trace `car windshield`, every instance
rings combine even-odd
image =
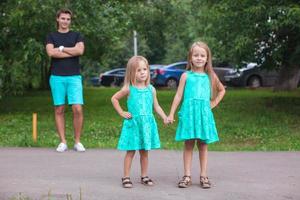
[[[160,67],[164,67],[166,65],[157,64],[153,64],[155,65],[150,65],[150,69],[155,69]]]
[[[114,74],[122,75],[125,74],[125,70],[118,70],[120,71],[116,71]]]
[[[248,68],[249,69],[257,66],[257,63],[250,63],[244,62],[241,64],[241,68]]]
[[[185,70],[187,65],[187,62],[180,62],[178,63],[173,63],[175,64],[165,66],[164,68],[177,69]]]
[[[107,70],[106,74],[124,74],[125,73],[125,69],[116,69],[108,71]]]
[[[176,65],[171,68],[175,69],[186,69],[186,64],[179,64],[181,65]]]

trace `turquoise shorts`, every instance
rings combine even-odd
[[[82,79],[81,75],[67,76],[61,76],[51,75],[49,81],[54,105],[57,106],[61,105],[65,105],[66,101],[65,101],[67,96],[68,103],[69,105],[78,104],[83,104],[83,94]]]

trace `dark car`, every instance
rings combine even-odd
[[[123,84],[126,71],[126,68],[117,68],[105,72],[105,73],[100,74],[99,79],[99,81],[100,85],[107,86],[122,86]],[[158,68],[163,66],[164,65],[156,64],[154,65],[150,65],[150,74],[151,80],[154,75],[154,71]],[[95,77],[91,79],[92,83],[94,86],[97,86],[97,82],[96,77]],[[94,84],[93,83],[94,81],[96,83]]]
[[[121,86],[123,83],[126,70],[125,68],[115,68],[117,69],[113,69],[100,74],[99,78],[101,86]]]
[[[261,67],[256,63],[244,63],[242,68],[229,70],[231,71],[224,76],[226,84],[232,86],[251,87],[255,88],[260,87],[274,86],[279,74],[276,70],[271,70],[265,69]]]
[[[93,77],[89,79],[88,85],[91,85],[96,87],[100,86],[100,81],[99,77]]]
[[[155,75],[153,81],[155,85],[160,86],[165,86],[169,88],[175,88],[178,86],[181,75],[186,71],[187,61],[181,61],[183,62],[179,62],[173,63],[164,67],[157,68],[155,71]],[[220,80],[220,81],[224,83],[224,76],[231,70],[231,66],[221,65],[221,67],[214,67],[214,71],[215,71]]]

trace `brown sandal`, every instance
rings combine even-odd
[[[200,176],[200,185],[203,189],[207,189],[211,188],[211,183],[208,178],[209,177]]]
[[[187,188],[188,187],[192,184],[191,180],[191,176],[184,175],[180,181],[179,180],[178,187],[181,188]]]
[[[153,186],[154,184],[152,180],[147,176],[143,176],[145,177],[141,177],[141,183],[147,186]]]
[[[124,188],[132,188],[133,186],[132,181],[131,183],[130,177],[123,177],[122,180],[122,184]]]

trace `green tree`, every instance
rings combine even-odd
[[[124,50],[127,43],[128,37],[129,18],[126,12],[130,8],[126,3],[122,3],[115,1],[107,1],[100,3],[96,0],[82,1],[77,0],[69,1],[62,1],[56,0],[52,1],[32,0],[10,1],[1,1],[0,30],[1,34],[0,43],[0,94],[22,94],[26,89],[37,88],[45,88],[48,82],[49,68],[49,59],[46,54],[44,48],[46,35],[50,32],[56,30],[55,13],[59,8],[66,7],[70,8],[75,14],[73,19],[72,28],[83,33],[86,40],[86,52],[82,59],[84,68],[88,68],[90,63],[97,63],[96,66],[103,66],[107,68],[112,65],[120,62],[124,62]]]
[[[1,75],[3,84],[0,90],[4,93],[19,94],[28,88],[36,88],[40,86],[42,82],[42,74],[47,70],[43,68],[47,59],[44,53],[44,35],[47,28],[47,23],[44,22],[50,17],[46,14],[49,13],[49,6],[40,6],[42,2],[33,0],[21,1],[13,1],[15,0],[2,3],[1,8],[1,40],[0,45],[2,60],[2,73]]]
[[[268,0],[258,1],[245,0],[241,1],[222,0],[211,3],[202,0],[201,4],[207,9],[205,13],[197,18],[198,20],[205,19],[205,25],[200,28],[206,27],[204,38],[212,39],[213,48],[218,50],[218,55],[238,63],[242,61],[255,61],[262,64],[263,67],[275,69],[276,68],[280,70],[280,77],[274,90],[290,90],[296,88],[300,77],[300,22],[300,6],[298,1],[272,1]]]
[[[268,0],[256,1],[246,0],[240,1],[224,0],[216,1],[200,0],[172,0],[168,1],[158,0],[137,1],[127,0],[102,1],[94,0],[67,0],[63,1],[57,0],[50,1],[36,0],[5,0],[0,2],[0,97],[6,94],[22,94],[25,90],[35,88],[46,88],[48,84],[49,68],[50,60],[45,52],[45,38],[48,33],[56,30],[55,13],[59,8],[65,7],[70,8],[75,14],[70,28],[79,31],[84,35],[86,44],[85,53],[82,57],[83,74],[86,78],[97,75],[102,71],[116,67],[124,66],[133,53],[132,34],[135,29],[138,33],[138,54],[145,56],[151,64],[158,63],[167,64],[186,59],[188,49],[192,42],[199,39],[207,42],[211,48],[215,58],[237,64],[245,61],[261,63],[263,67],[279,69],[281,76],[276,87],[279,90],[288,90],[296,88],[300,75],[300,10],[298,1],[294,0],[282,1]]]

